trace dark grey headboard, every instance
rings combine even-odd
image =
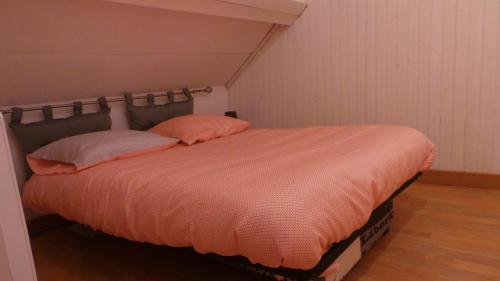
[[[170,91],[167,94],[167,103],[159,105],[160,104],[155,104],[155,97],[152,93],[147,96],[147,105],[142,106],[134,105],[133,100],[133,96],[130,94],[125,94],[126,106],[128,117],[127,115],[130,128],[136,130],[147,130],[164,121],[176,117],[186,115],[193,114],[193,104],[194,106],[193,98],[190,91],[186,88],[182,90],[186,100],[180,101],[175,101],[174,93]]]
[[[105,98],[100,98],[98,102],[100,109],[97,113],[82,114],[82,102],[77,102],[73,103],[74,115],[70,117],[61,119],[53,119],[53,106],[44,106],[42,109],[44,117],[43,121],[31,123],[22,123],[24,109],[16,107],[12,109],[10,127],[20,146],[23,154],[25,156],[46,145],[66,137],[100,131],[110,130],[112,123],[110,115],[110,109]],[[27,177],[31,176],[32,172],[26,162],[25,164]]]

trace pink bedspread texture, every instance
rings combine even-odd
[[[295,129],[254,129],[232,136],[188,147],[179,145],[169,150],[103,164],[76,174],[47,176],[34,176],[25,186],[23,201],[30,209],[43,213],[57,213],[68,219],[84,224],[106,233],[136,241],[179,247],[192,247],[201,253],[214,253],[225,256],[243,255],[253,262],[270,267],[282,266],[295,269],[312,269],[332,244],[343,240],[366,223],[372,211],[404,183],[418,172],[430,167],[434,154],[434,145],[422,134],[414,129],[392,126],[373,125],[368,126]]]

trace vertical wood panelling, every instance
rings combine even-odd
[[[440,98],[442,82],[442,70],[443,70],[441,58],[443,57],[443,33],[444,23],[443,19],[444,7],[444,0],[433,0],[431,13],[432,14],[431,25],[433,31],[431,36],[430,55],[430,81],[428,110],[429,118],[427,119],[428,133],[429,137],[434,140],[439,140],[440,136],[440,126],[441,122],[440,113],[442,109],[441,106],[441,98]],[[440,166],[441,158],[435,158],[435,165]]]
[[[408,75],[404,75],[409,71],[407,56],[407,53],[409,49],[409,24],[397,24],[397,38],[400,43],[397,45],[396,58],[396,74],[394,78],[396,86],[396,92],[397,114],[395,118],[402,124],[406,123],[408,108],[407,95],[399,94],[408,91]],[[397,2],[397,8],[396,12],[397,18],[397,22],[400,22],[402,16],[407,16],[409,7],[409,0],[402,0]]]
[[[455,76],[454,80],[455,84],[454,98],[451,101],[453,105],[453,122],[451,123],[453,130],[453,137],[451,143],[452,152],[451,157],[452,170],[465,170],[464,159],[464,153],[465,127],[466,95],[468,84],[468,66],[470,41],[472,36],[469,32],[470,19],[471,9],[470,4],[472,4],[470,0],[457,0],[457,7],[456,32],[457,34],[455,44],[456,45],[455,62]],[[461,122],[456,122],[457,120],[461,120]]]
[[[255,127],[297,127],[315,125],[351,125],[367,123],[387,123],[414,127],[424,132],[437,144],[438,152],[434,169],[490,173],[500,173],[500,75],[500,0],[313,0],[303,16],[290,28],[281,30],[230,89],[230,107],[240,112],[242,117],[251,120]]]
[[[479,108],[481,96],[483,69],[483,46],[484,42],[483,38],[484,20],[484,5],[485,1],[479,1],[478,3],[471,5],[471,9],[469,30],[469,34],[471,34],[468,61],[468,82],[465,101],[466,101],[464,137],[464,159],[463,161],[465,170],[477,170],[477,164],[476,162],[479,144],[481,123],[480,125],[481,108]]]
[[[435,166],[445,170],[452,170],[452,153],[453,127],[453,103],[455,87],[454,83],[455,79],[454,73],[456,53],[456,35],[457,27],[456,22],[457,4],[457,0],[451,0],[449,1],[444,1],[443,20],[443,43],[441,63],[442,67],[440,101],[441,99],[440,122],[440,135],[434,139],[439,150],[439,154],[437,158],[439,166]],[[430,122],[435,122],[435,119]]]
[[[497,36],[491,36],[488,34],[494,34],[499,32],[498,25],[500,14],[500,1],[496,0],[486,0],[484,7],[484,20],[483,41],[482,62],[481,89],[479,99],[479,124],[477,156],[474,160],[477,170],[484,170],[494,165],[494,154],[490,150],[495,147],[494,136],[490,135],[495,124],[495,104],[490,101],[495,100],[496,90],[496,77],[497,62],[499,58],[497,50],[500,38]]]
[[[494,154],[493,159],[494,157],[494,162],[493,166],[499,169],[500,165],[500,146],[497,144],[500,143],[500,102],[498,102],[498,98],[492,98],[493,101],[497,100],[494,104],[494,124],[495,122],[493,137],[491,133],[487,135],[490,139],[492,136],[494,140],[493,143],[493,148],[490,147],[488,148],[489,152]],[[496,32],[498,44],[497,45],[497,57],[496,74],[495,72],[496,79],[496,83],[495,92],[490,95],[497,96],[500,88],[500,27],[500,15],[497,18],[495,33]],[[496,1],[496,2],[500,9],[500,4]],[[490,129],[489,127],[485,129]]]
[[[366,0],[368,1],[367,31],[366,60],[367,65],[366,69],[367,75],[367,84],[366,93],[370,93],[366,95],[366,110],[365,108],[366,116],[366,122],[376,122],[376,112],[374,106],[376,102],[376,97],[375,93],[376,85],[376,70],[377,60],[375,55],[377,51],[376,36],[377,16],[376,5],[376,1],[370,1]],[[336,123],[334,124],[339,124],[338,119],[330,121]],[[338,40],[341,38],[334,38],[333,40]],[[341,95],[338,92],[337,95]]]
[[[416,107],[417,117],[417,121],[416,128],[424,132],[428,132],[429,130],[427,121],[429,116],[429,108],[430,76],[431,41],[432,35],[432,2],[435,0],[421,0],[416,1],[419,5],[419,19],[418,42],[417,46],[418,52],[418,68],[417,95],[416,93],[417,101]]]
[[[419,21],[419,1],[410,0],[410,7],[408,13],[409,35],[409,43],[407,57],[408,63],[409,65],[407,74],[409,77],[407,92],[408,97],[407,102],[407,109],[408,119],[406,123],[408,126],[416,127],[417,125],[418,107],[417,109],[418,101],[418,58],[419,60],[418,51],[418,37],[420,28]]]

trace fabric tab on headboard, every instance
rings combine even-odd
[[[17,124],[21,123],[23,116],[24,111],[23,109],[18,107],[13,107],[15,108],[12,108],[11,120],[10,124]]]
[[[105,97],[101,97],[98,99],[98,103],[101,111],[104,111],[109,110],[109,106]]]
[[[148,94],[147,97],[147,104],[151,106],[154,105],[155,105],[155,96],[152,94]]]
[[[73,105],[74,114],[75,116],[82,115],[83,111],[83,106],[82,102],[74,102]]]
[[[43,106],[43,108],[42,109],[44,118],[46,121],[53,120],[53,111],[52,106]]]

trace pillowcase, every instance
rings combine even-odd
[[[162,122],[148,131],[165,136],[177,138],[181,139],[182,142],[188,145],[192,145],[196,142],[205,142],[217,138],[224,137],[238,133],[248,129],[250,126],[250,122],[224,116],[208,115],[188,115],[184,116],[178,117]]]
[[[102,163],[142,155],[151,152],[164,150],[176,145],[180,140],[161,136],[152,133],[129,130],[114,130],[110,131],[97,132],[64,138],[43,147],[26,157],[32,170],[39,175],[44,175],[68,173],[75,173]]]

